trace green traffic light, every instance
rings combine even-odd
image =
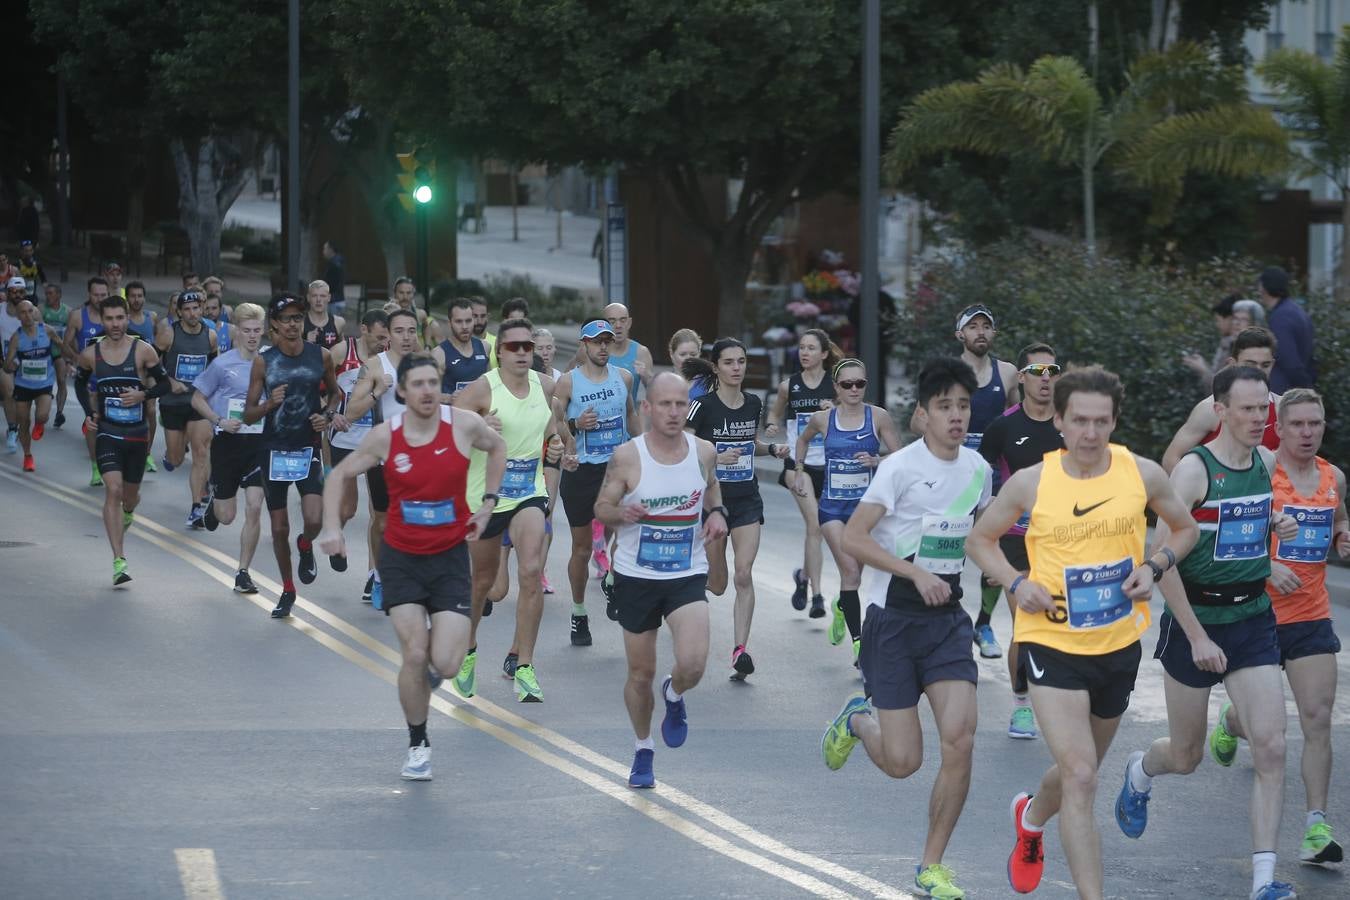
[[[423,184],[416,187],[413,194],[414,198],[418,203],[427,204],[431,202],[433,195],[432,188],[428,185]]]

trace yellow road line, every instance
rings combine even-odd
[[[181,882],[186,900],[224,900],[224,894],[218,876],[214,852],[208,848],[182,848],[174,851]]]
[[[471,714],[439,695],[432,695],[432,706],[445,715],[479,730],[643,814],[707,848],[822,897],[844,898],[853,896],[835,886],[736,845],[619,784],[599,776],[479,716]],[[912,896],[855,872],[792,849],[696,799],[673,789],[658,787],[656,794],[707,820],[744,841],[864,889],[878,896],[906,899]],[[232,567],[235,562],[209,546],[180,535],[151,520],[139,517],[135,523],[189,546],[182,549],[142,528],[135,535],[175,556],[229,588],[233,583],[227,576],[196,555],[190,555],[185,550],[202,551]],[[469,701],[476,706],[488,705],[500,717],[596,766],[626,778],[628,772],[621,765],[562,736],[489,703]],[[396,687],[398,673],[358,652],[295,615],[285,622],[339,655]],[[101,514],[101,506],[93,498],[44,479],[23,479],[2,471],[1,476],[74,507]],[[304,608],[359,639],[395,664],[401,662],[397,653],[353,626],[307,601]],[[270,610],[270,602],[255,594],[246,596],[259,609]]]

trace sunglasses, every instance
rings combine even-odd
[[[527,341],[509,341],[499,342],[498,346],[509,352],[523,352],[532,353],[536,345],[534,341],[529,340]]]
[[[1020,372],[1039,378],[1044,376],[1055,377],[1061,374],[1062,368],[1057,364],[1029,364],[1020,370]]]
[[[864,378],[863,379],[845,380],[837,381],[836,385],[844,390],[863,389],[867,386],[868,380]]]
[[[304,318],[304,314],[294,314],[290,315],[276,317],[274,321],[286,324],[293,324],[301,322]]]

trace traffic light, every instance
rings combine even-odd
[[[411,213],[414,209],[414,203],[424,205],[432,202],[434,195],[433,185],[435,178],[435,160],[424,161],[415,153],[400,153],[396,155],[402,171],[398,176],[400,188],[398,199],[405,210]]]

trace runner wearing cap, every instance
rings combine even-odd
[[[68,361],[74,365],[88,345],[103,334],[101,302],[109,296],[107,281],[98,275],[87,279],[87,299],[79,310],[70,313],[64,338],[64,352]],[[94,411],[90,404],[91,386],[88,381],[92,370],[77,368],[73,382],[75,396],[84,412],[87,422]],[[86,426],[84,433],[87,451],[91,466],[90,487],[103,485],[95,452],[95,430]]]
[[[20,331],[23,322],[19,314],[19,305],[27,299],[26,284],[20,276],[14,276],[8,281],[4,300],[0,304],[0,347],[7,347],[14,335]],[[15,400],[14,379],[11,373],[0,366],[0,396],[3,400],[7,424],[6,448],[8,453],[16,453],[18,449],[18,421]]]
[[[588,323],[580,330],[580,365],[563,375],[554,389],[554,411],[567,425],[562,435],[566,448],[562,462],[560,494],[570,527],[572,546],[567,570],[573,599],[570,640],[573,646],[590,646],[592,642],[585,602],[589,558],[594,550],[592,528],[593,510],[609,461],[616,448],[640,431],[640,421],[634,401],[634,376],[626,370],[609,364],[609,352],[614,340],[614,329],[602,318]]]
[[[36,299],[39,286],[45,284],[47,280],[44,269],[35,256],[35,243],[31,240],[22,240],[19,244],[19,256],[17,264],[18,274],[26,280],[29,299]]]
[[[335,413],[343,395],[335,377],[332,360],[317,343],[303,341],[303,324],[306,319],[306,301],[294,293],[281,293],[269,303],[269,319],[275,331],[275,344],[254,360],[243,423],[250,425],[265,419],[263,438],[265,498],[270,517],[272,544],[284,588],[271,617],[288,618],[296,597],[289,541],[288,490],[293,484],[300,495],[303,526],[297,538],[299,580],[307,585],[316,579],[317,571],[312,542],[321,527],[323,479],[319,437],[331,424],[345,429],[346,421]]]
[[[263,500],[262,475],[262,423],[245,425],[243,419],[253,364],[264,336],[265,313],[261,306],[246,302],[236,310],[238,342],[234,348],[219,355],[194,382],[191,405],[215,430],[210,449],[210,502],[202,515],[206,530],[213,531],[221,524],[230,525],[236,517],[236,497],[240,489],[244,491],[245,517],[240,536],[240,552],[234,590],[242,595],[258,592],[248,571],[260,536],[260,523]]]
[[[41,440],[50,411],[55,374],[51,349],[59,344],[59,339],[54,329],[43,323],[37,307],[26,298],[17,306],[21,327],[10,338],[6,346],[3,369],[11,376],[17,417],[18,438],[23,450],[23,471],[36,471],[30,442]],[[36,418],[31,414],[36,403]]]
[[[489,347],[483,340],[474,336],[475,324],[474,301],[468,298],[457,298],[451,301],[448,313],[449,337],[436,346],[432,352],[443,372],[442,393],[441,403],[450,404],[456,394],[489,370]]]
[[[125,298],[125,289],[121,282],[123,271],[119,263],[110,259],[104,263],[100,273],[107,282],[111,296],[117,296]]]
[[[346,556],[339,511],[343,494],[352,478],[382,464],[391,502],[379,561],[386,587],[385,608],[399,639],[402,660],[397,688],[410,739],[402,777],[408,780],[430,780],[431,747],[427,731],[430,693],[440,682],[440,673],[459,669],[469,643],[470,563],[465,541],[477,537],[490,518],[506,464],[506,443],[474,413],[440,405],[441,373],[430,353],[416,351],[399,359],[396,386],[406,400],[406,409],[370,429],[357,448],[334,469],[322,500],[324,529],[318,543],[325,554]],[[469,513],[466,490],[470,453],[476,450],[486,454],[485,492],[478,512]],[[406,323],[415,338],[416,318],[399,310],[395,323]],[[283,320],[281,328],[288,342],[300,331]],[[337,394],[336,384],[330,386],[330,396]]]
[[[202,322],[202,295],[196,291],[184,291],[177,299],[178,320],[173,323],[161,322],[157,330],[155,345],[163,356],[166,371],[188,389],[184,393],[167,396],[160,404],[160,416],[165,434],[165,455],[162,462],[169,473],[183,463],[189,445],[192,457],[189,481],[191,504],[185,525],[195,528],[203,527],[202,517],[210,499],[207,491],[210,468],[210,445],[213,427],[191,405],[191,389],[195,380],[218,353],[216,334]]]
[[[52,350],[55,367],[56,381],[55,414],[53,421],[53,427],[60,428],[65,424],[64,408],[67,398],[67,384],[69,376],[69,364],[63,352],[64,339],[70,316],[70,309],[62,300],[62,286],[58,283],[47,283],[44,287],[45,298],[41,308],[43,322],[52,327],[58,336],[58,343]]]

